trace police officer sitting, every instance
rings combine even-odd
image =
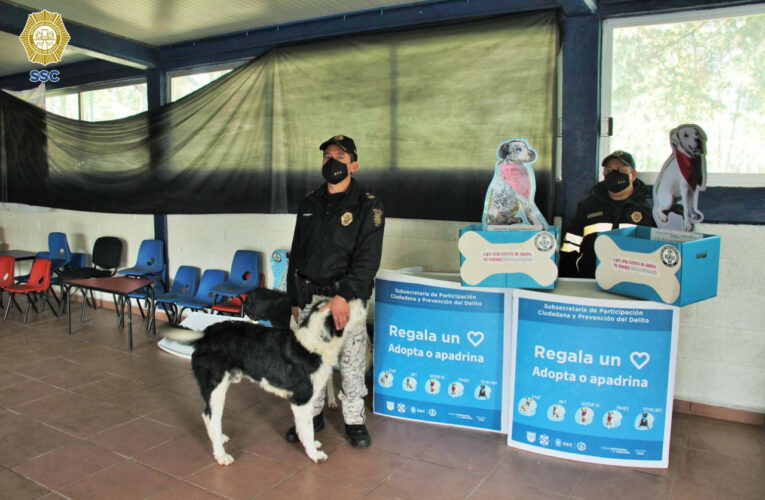
[[[319,297],[328,299],[329,303],[321,310],[330,309],[337,329],[343,329],[349,318],[348,301],[354,298],[368,300],[372,293],[374,277],[380,265],[384,226],[383,206],[374,195],[364,190],[351,175],[358,170],[358,157],[354,141],[350,137],[338,135],[322,143],[320,148],[323,152],[322,173],[326,183],[306,196],[299,205],[289,264],[288,292],[292,305],[292,314],[298,322],[309,313],[311,303]],[[339,360],[342,382],[341,400],[346,432],[352,447],[366,447],[372,443],[365,425],[365,411],[363,397],[368,393],[365,384],[367,340],[366,321],[362,321],[358,331],[344,331],[345,342]],[[323,391],[315,396],[313,428],[318,431],[324,428],[322,411],[327,394]],[[284,437],[292,443],[299,439],[293,426]]]
[[[631,154],[617,149],[602,161],[604,180],[596,185],[587,197],[579,203],[573,221],[567,229],[560,252],[560,275],[567,277],[593,278],[595,274],[596,260],[594,249],[594,242],[599,232],[635,225],[655,226],[652,214],[652,197],[651,188],[638,179],[634,160]]]

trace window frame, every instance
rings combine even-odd
[[[613,75],[613,34],[615,28],[622,28],[669,24],[754,15],[765,15],[765,4],[753,4],[749,5],[700,10],[685,11],[669,13],[618,17],[603,20],[602,28],[601,51],[601,93],[600,98],[601,120],[601,131],[605,131],[608,130],[608,121],[611,116],[612,79]],[[708,173],[708,186],[730,188],[765,187],[765,173]],[[601,159],[610,151],[611,136],[602,132],[598,136],[598,146]],[[648,184],[654,184],[659,172],[639,172],[639,178]],[[599,161],[595,168],[596,179],[602,180],[602,174]]]

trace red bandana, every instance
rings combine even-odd
[[[701,185],[702,180],[701,167],[701,157],[691,157],[678,150],[677,146],[673,144],[672,148],[675,153],[676,159],[681,173],[688,183],[691,189],[696,189],[697,186]]]

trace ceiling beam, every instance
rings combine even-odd
[[[139,69],[155,68],[158,52],[156,48],[64,19],[65,26],[71,38],[67,50],[74,49],[78,52],[100,59]],[[36,11],[0,0],[0,31],[16,35],[20,35],[27,21],[28,15]]]
[[[135,78],[145,78],[146,71],[106,61],[95,59],[55,66],[66,78],[56,83],[50,82],[46,83],[46,90],[68,87]],[[38,84],[29,82],[29,72],[0,77],[0,88],[11,90],[22,90],[32,88]]]
[[[572,17],[574,16],[589,15],[596,13],[598,8],[596,0],[558,0],[558,3],[566,15]]]
[[[475,19],[513,13],[518,13],[559,8],[559,3],[555,0],[446,0],[438,2],[423,2],[355,12],[262,28],[199,40],[167,45],[160,48],[159,61],[162,68],[168,70],[179,69],[203,62],[214,62],[245,57],[249,54],[258,55],[266,47],[359,33],[403,28],[436,23]]]
[[[741,6],[762,3],[762,0],[642,0],[644,1],[622,2],[609,2],[601,1],[600,6],[600,12],[603,18],[622,16],[665,13],[668,12],[724,7]]]

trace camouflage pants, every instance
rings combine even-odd
[[[342,380],[342,388],[338,396],[341,402],[344,420],[347,425],[357,425],[365,423],[365,409],[363,397],[367,395],[365,380],[367,348],[368,337],[366,327],[366,308],[363,319],[360,323],[362,326],[353,331],[346,329],[343,334],[344,342],[338,361]],[[326,391],[322,390],[315,398],[313,412],[314,416],[322,412],[326,398]],[[311,304],[299,310],[299,323],[310,312]],[[327,297],[314,297],[314,301],[321,299],[330,299]]]

